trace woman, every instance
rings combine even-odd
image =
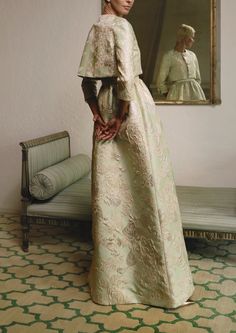
[[[138,45],[131,25],[122,16],[127,15],[135,0],[106,0],[104,7],[104,12],[90,30],[81,61],[78,75],[83,77],[82,86],[85,98],[93,114],[94,124],[92,163],[92,209],[94,252],[89,274],[89,282],[93,301],[104,305],[115,304],[141,303],[170,308],[193,303],[185,301],[192,295],[194,287],[184,240],[181,219],[169,154],[163,135],[163,128],[153,100],[147,88],[138,77],[142,72]],[[97,96],[96,83],[98,79],[103,83]]]
[[[174,49],[167,52],[163,57],[158,76],[157,83],[158,94],[166,96],[166,100],[183,101],[193,101],[206,100],[205,95],[201,87],[201,79],[198,61],[195,53],[189,50],[192,46],[194,42],[195,30],[190,26],[183,24],[179,27],[177,34],[177,41]]]

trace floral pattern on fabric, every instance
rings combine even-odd
[[[114,52],[110,55],[116,54],[117,78],[102,80],[102,85],[98,94],[98,103],[102,117],[107,120],[116,115],[118,104],[118,97],[130,100],[129,115],[123,123],[117,136],[114,140],[102,142],[93,138],[92,167],[92,207],[94,252],[89,274],[89,282],[93,301],[104,305],[115,304],[141,303],[164,307],[176,307],[183,304],[192,294],[194,290],[193,281],[184,240],[181,217],[176,192],[172,167],[163,131],[163,127],[154,102],[149,91],[138,75],[136,69],[141,67],[137,49],[137,42],[131,26],[125,19],[111,15],[102,15],[97,26],[101,25],[101,36],[97,34],[97,40],[104,38],[104,26],[113,31]],[[87,45],[79,74],[88,78],[88,73],[93,74],[97,78],[97,68],[85,67],[85,63],[93,63],[93,58],[84,58],[92,55],[96,48],[93,44],[88,52]],[[99,74],[104,74],[103,78],[113,76],[114,72],[108,72],[108,66],[104,63],[100,63]],[[86,93],[94,93],[94,85],[91,81],[91,89],[86,89]]]

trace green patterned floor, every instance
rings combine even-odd
[[[87,281],[87,275],[92,253],[92,243],[88,240],[80,239],[78,234],[67,229],[43,227],[33,227],[31,238],[32,242],[29,253],[22,252],[20,248],[21,236],[19,217],[11,215],[0,215],[0,333],[85,333],[92,332],[109,333],[123,332],[154,333],[158,332],[167,333],[221,333],[236,332],[236,241],[226,241],[186,240],[189,257],[195,285],[195,291],[192,298],[196,303],[173,311],[139,304],[132,305],[106,306],[99,306],[91,301]]]

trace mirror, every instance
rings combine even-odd
[[[220,104],[220,79],[219,46],[219,0],[135,0],[134,5],[127,18],[133,26],[141,52],[143,73],[142,78],[149,89],[157,105],[158,104]],[[183,24],[192,27],[195,31],[194,35],[187,30],[188,37],[194,37],[192,48],[185,40],[186,51],[181,50],[182,44],[178,43],[176,51],[176,42],[181,40],[181,29],[186,31],[186,27],[178,28]]]

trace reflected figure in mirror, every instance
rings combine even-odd
[[[177,32],[177,39],[175,47],[164,54],[158,75],[157,82],[157,87],[158,93],[161,99],[165,98],[166,100],[175,101],[202,101],[207,100],[201,86],[201,78],[198,60],[196,54],[192,51],[188,50],[193,46],[195,35],[195,29],[189,25],[181,24]]]

